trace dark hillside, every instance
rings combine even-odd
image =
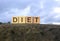
[[[60,25],[56,25],[48,24],[1,24],[0,27],[0,41],[60,41]]]

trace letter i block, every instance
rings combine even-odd
[[[19,17],[13,17],[12,19],[12,23],[15,24],[17,24],[19,21]]]
[[[32,24],[32,17],[26,17],[26,23],[30,24],[31,22]]]
[[[33,23],[36,24],[40,24],[40,17],[33,17]]]
[[[19,17],[19,23],[27,23],[25,21],[25,17]]]

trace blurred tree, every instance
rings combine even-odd
[[[10,22],[7,23],[10,24]]]
[[[3,23],[1,22],[0,22],[1,25]]]

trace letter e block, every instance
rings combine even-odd
[[[26,23],[30,24],[31,22],[32,24],[32,17],[26,17]]]

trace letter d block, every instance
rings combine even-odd
[[[12,23],[15,24],[17,24],[19,21],[19,17],[13,17],[12,19]]]
[[[40,24],[40,17],[33,17],[33,23],[36,24]]]

